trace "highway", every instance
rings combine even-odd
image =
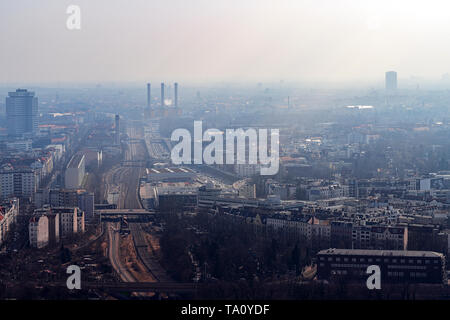
[[[109,247],[108,245],[109,250],[108,255],[111,263],[114,269],[120,277],[124,282],[134,282],[136,281],[132,275],[129,272],[122,264],[119,257],[120,238],[119,229],[118,231],[119,226],[115,223],[106,223],[107,231],[108,229]]]
[[[150,255],[148,248],[148,244],[144,236],[145,232],[142,228],[141,224],[137,223],[129,223],[129,227],[132,235],[137,254],[139,258],[147,269],[157,281],[168,282],[172,281],[169,277],[156,259]]]

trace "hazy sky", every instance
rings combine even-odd
[[[272,0],[0,0],[0,83],[42,82],[161,81],[199,82],[208,81],[324,81],[329,82],[364,81],[382,81],[386,70],[397,70],[401,79],[413,76],[440,80],[441,75],[450,71],[450,1],[356,0],[351,1],[339,0]],[[71,3],[81,7],[81,30],[69,31],[66,27],[66,9]]]

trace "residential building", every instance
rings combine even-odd
[[[38,248],[42,248],[47,246],[49,242],[49,221],[48,217],[44,214],[36,214],[38,215],[33,215],[29,222],[29,242],[31,247]]]
[[[58,213],[60,217],[60,227],[61,237],[65,238],[73,235],[78,232],[78,213],[79,209],[71,207],[72,208],[59,207],[50,209],[55,213]]]
[[[15,169],[10,166],[4,166],[0,171],[0,193],[2,200],[13,196],[23,198],[27,198],[32,197],[35,192],[39,184],[39,178],[35,170],[31,169],[23,168],[19,168]]]
[[[17,218],[19,214],[19,199],[13,197],[13,199],[5,201],[1,204],[0,209],[0,246],[3,244],[13,224],[17,222]]]
[[[29,235],[30,247],[41,248],[45,247],[49,245],[54,246],[59,243],[60,237],[60,216],[58,212],[54,212],[51,208],[45,207],[34,211],[33,216],[30,220],[29,225]]]

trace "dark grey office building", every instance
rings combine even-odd
[[[333,249],[318,251],[317,258],[317,274],[318,278],[323,280],[344,279],[356,281],[362,281],[368,278],[367,269],[369,265],[376,265],[380,267],[382,283],[419,283],[438,284],[447,283],[447,279],[444,254],[430,251],[383,250]]]

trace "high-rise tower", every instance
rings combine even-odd
[[[25,89],[18,89],[14,92],[9,92],[6,98],[6,115],[7,119],[8,135],[13,136],[20,136],[27,135],[32,136],[36,134],[38,130],[38,99],[33,92],[30,92]]]
[[[386,90],[388,93],[392,93],[396,91],[397,89],[397,72],[393,71],[387,71],[385,75],[385,86]]]
[[[165,105],[165,94],[164,89],[165,91],[165,87],[164,83],[161,83],[161,107],[164,107]]]

